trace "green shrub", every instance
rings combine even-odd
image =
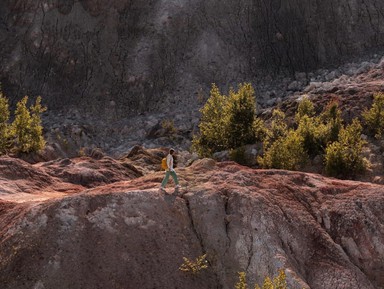
[[[384,93],[376,93],[374,96],[374,100],[372,105],[370,109],[368,110],[366,109],[362,114],[369,132],[371,135],[378,139],[382,137],[383,132],[384,128]]]
[[[174,124],[174,121],[170,119],[163,119],[161,123],[161,127],[165,130],[167,135],[172,136],[176,134],[177,134],[177,129]]]
[[[183,263],[179,268],[180,271],[192,274],[193,275],[195,275],[201,271],[201,270],[209,268],[208,267],[208,262],[206,259],[206,254],[197,257],[195,261],[193,261],[185,257],[183,257],[184,262]]]
[[[295,119],[297,124],[299,124],[302,117],[306,116],[310,118],[314,116],[315,115],[315,111],[314,106],[311,100],[306,96],[304,96],[299,103],[297,111],[295,115]]]
[[[339,134],[338,141],[336,141],[327,146],[325,157],[325,168],[328,175],[339,177],[353,177],[357,173],[364,171],[366,167],[365,162],[361,154],[363,147],[366,142],[361,138],[361,134],[362,128],[360,122],[355,118],[352,123],[345,128],[341,129]]]
[[[235,285],[235,289],[247,289],[249,288],[246,282],[246,273],[244,272],[238,272],[239,278],[238,282]]]
[[[288,288],[286,280],[286,275],[284,270],[279,270],[279,272],[277,276],[273,279],[273,283],[274,289],[286,289]]]
[[[16,148],[21,152],[29,152],[30,150],[31,139],[30,138],[31,116],[29,111],[26,105],[27,105],[28,97],[26,96],[17,103],[17,107],[15,113],[15,119],[13,125],[15,131],[16,139]]]
[[[225,137],[225,109],[227,102],[227,97],[221,94],[219,90],[215,84],[213,84],[211,89],[209,98],[201,110],[201,119],[199,124],[200,134],[194,136],[192,141],[194,150],[201,156],[211,156],[215,152],[223,150],[226,148]]]
[[[15,118],[12,124],[14,131],[16,139],[16,149],[20,152],[27,153],[40,150],[44,148],[45,144],[42,132],[44,131],[41,125],[41,113],[47,109],[41,106],[41,99],[39,96],[36,100],[36,103],[30,107],[30,110],[28,110],[27,105],[28,97],[26,96],[17,103],[17,107],[15,113]]]
[[[262,157],[258,156],[258,161],[261,166],[265,168],[271,168],[293,170],[297,170],[303,166],[308,161],[308,156],[304,148],[303,143],[303,138],[297,132],[293,130],[289,130],[286,136],[281,137],[274,142],[264,151],[264,155]]]
[[[302,137],[303,141],[303,146],[305,150],[309,156],[313,157],[320,154],[323,154],[326,146],[328,135],[328,130],[326,125],[322,123],[318,117],[310,117],[307,115],[303,115],[300,119],[298,124],[297,133]]]
[[[339,133],[343,126],[343,121],[341,115],[341,109],[340,111],[338,101],[334,100],[329,103],[324,111],[320,116],[322,120],[325,124],[327,128],[327,135],[326,139],[327,143],[331,143],[338,140]]]
[[[257,289],[288,289],[286,279],[286,275],[284,271],[285,270],[279,270],[279,272],[277,276],[273,278],[273,280],[269,277],[268,276],[264,278],[263,284],[261,288],[258,284],[255,284],[254,288]],[[245,289],[249,288],[246,282],[246,273],[244,272],[239,272],[239,280],[235,285],[235,289]]]
[[[1,90],[0,91],[0,155],[4,154],[9,149],[11,144],[12,130],[10,125],[9,124],[9,120],[10,114],[8,100],[3,94]]]
[[[38,151],[44,148],[46,143],[43,136],[43,129],[42,125],[41,114],[47,110],[47,108],[42,106],[41,103],[41,98],[39,95],[36,100],[35,104],[30,107],[31,115],[31,151]]]
[[[243,145],[254,143],[263,133],[262,125],[264,124],[256,118],[256,105],[254,91],[250,83],[240,84],[238,91],[230,90],[229,96],[222,95],[216,85],[213,84],[209,98],[201,110],[201,119],[199,125],[200,133],[193,137],[192,148],[201,156],[210,156],[215,152],[231,149],[235,149]]]
[[[285,117],[285,113],[283,112],[279,109],[275,109],[272,113],[272,119],[270,129],[266,129],[266,137],[265,137],[263,145],[264,145],[264,149],[266,149],[276,141],[280,139],[281,138],[286,136],[288,132],[288,127],[286,123]]]
[[[256,141],[255,132],[253,127],[256,117],[256,106],[254,89],[250,83],[243,83],[245,84],[240,84],[237,92],[231,90],[229,94],[228,101],[226,108],[226,136],[227,148],[232,149],[237,148],[243,145],[253,143]]]
[[[312,102],[306,95],[299,103],[295,118],[297,126],[297,131],[299,135],[303,138],[303,142],[304,148],[310,157],[313,157],[324,152],[327,140],[327,126],[323,124],[323,123],[319,117],[315,117],[315,113],[314,106]]]
[[[254,120],[252,127],[253,127],[253,131],[255,136],[256,141],[262,141],[266,138],[267,134],[267,130],[268,131],[263,120],[257,117]]]

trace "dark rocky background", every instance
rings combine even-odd
[[[290,1],[274,0],[268,1],[260,0],[218,1],[209,0],[147,1],[131,0],[93,1],[55,0],[4,0],[0,6],[0,67],[0,78],[6,93],[13,103],[25,94],[32,96],[41,95],[51,110],[75,106],[94,113],[110,115],[112,110],[119,117],[158,110],[171,105],[187,111],[198,106],[198,95],[200,90],[207,92],[212,81],[223,87],[245,81],[251,81],[260,93],[266,90],[265,85],[281,89],[281,80],[278,76],[293,76],[295,72],[310,72],[323,67],[336,67],[358,56],[363,56],[382,49],[384,42],[384,2],[377,0],[338,0],[334,1],[298,0]]]
[[[189,149],[191,136],[197,129],[200,108],[208,97],[211,83],[215,83],[226,94],[229,87],[245,81],[251,82],[256,91],[259,113],[292,97],[307,94],[317,94],[318,100],[332,92],[347,97],[352,94],[362,102],[369,103],[373,91],[381,91],[382,83],[378,82],[384,63],[384,2],[377,0],[338,0],[334,1],[298,0],[258,0],[220,1],[207,0],[141,1],[135,0],[89,1],[58,0],[54,1],[28,0],[3,0],[0,5],[0,82],[12,105],[25,95],[32,97],[41,95],[49,110],[44,116],[45,135],[54,151],[62,156],[75,156],[82,147],[99,148],[113,155],[120,155],[136,145],[148,147],[173,146],[182,149]],[[172,136],[162,125],[163,120],[174,124],[176,131]],[[367,94],[366,86],[360,87],[362,73],[366,83],[376,81]]]

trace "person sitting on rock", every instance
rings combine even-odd
[[[165,176],[161,184],[160,190],[165,191],[165,187],[169,179],[170,174],[171,175],[176,185],[175,189],[179,189],[180,187],[178,180],[177,175],[174,169],[174,160],[173,155],[175,151],[172,147],[169,151],[169,153],[166,158],[167,166],[167,167],[165,170]]]

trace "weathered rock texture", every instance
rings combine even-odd
[[[382,289],[384,282],[384,187],[367,183],[329,179],[318,175],[295,172],[271,170],[254,170],[231,163],[216,163],[212,160],[198,160],[190,167],[177,169],[184,188],[179,193],[167,194],[156,190],[164,173],[154,172],[139,178],[96,187],[79,193],[40,202],[30,202],[21,198],[15,202],[5,201],[1,193],[0,212],[0,282],[5,289],[32,288],[93,288],[234,288],[238,271],[246,271],[251,287],[256,282],[260,283],[266,275],[274,275],[279,268],[285,268],[290,288],[310,288],[314,289],[347,288]],[[184,256],[192,259],[206,252],[210,267],[194,277],[177,270]]]
[[[353,56],[364,54],[371,50],[382,49],[384,42],[384,2],[380,0],[325,0],[266,1],[261,0],[219,1],[215,0],[165,1],[155,0],[145,1],[135,0],[91,1],[58,0],[54,1],[38,0],[4,0],[0,5],[0,78],[13,102],[24,94],[42,95],[51,109],[72,105],[83,105],[84,109],[110,115],[124,115],[141,111],[150,111],[164,104],[175,104],[182,108],[197,104],[199,88],[207,89],[213,81],[221,86],[250,80],[257,84],[268,71],[309,71],[323,66],[336,65]]]

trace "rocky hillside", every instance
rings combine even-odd
[[[256,282],[261,283],[265,276],[274,276],[279,268],[284,268],[290,289],[309,288],[315,289],[346,288],[383,289],[384,264],[384,186],[326,178],[315,174],[273,170],[254,170],[230,162],[218,163],[209,159],[195,161],[191,166],[180,165],[177,169],[183,189],[174,192],[172,182],[165,193],[159,191],[158,187],[163,175],[154,164],[161,158],[160,151],[147,151],[137,148],[118,161],[104,157],[60,160],[32,165],[12,158],[1,158],[0,221],[0,282],[3,289],[46,288],[90,288],[234,288],[238,271],[246,271],[251,289]],[[207,253],[208,268],[193,276],[178,269],[185,257],[192,259]],[[107,182],[102,176],[109,176]]]
[[[292,75],[296,72],[308,73],[322,67],[336,67],[356,56],[365,56],[371,52],[382,51],[384,43],[384,2],[379,0],[357,1],[341,0],[333,1],[299,0],[291,1],[271,0],[266,4],[264,0],[219,1],[215,0],[171,1],[152,0],[148,1],[130,0],[97,1],[87,0],[78,1],[68,0],[47,1],[43,0],[5,0],[0,3],[0,79],[7,94],[15,105],[16,99],[24,95],[42,95],[49,107],[53,110],[79,106],[85,111],[110,116],[112,111],[120,117],[139,112],[155,111],[160,107],[169,109],[170,105],[189,111],[191,107],[196,107],[199,93],[207,90],[213,81],[223,87],[245,81],[252,81],[261,91],[263,84],[277,87],[281,86],[281,75]]]

